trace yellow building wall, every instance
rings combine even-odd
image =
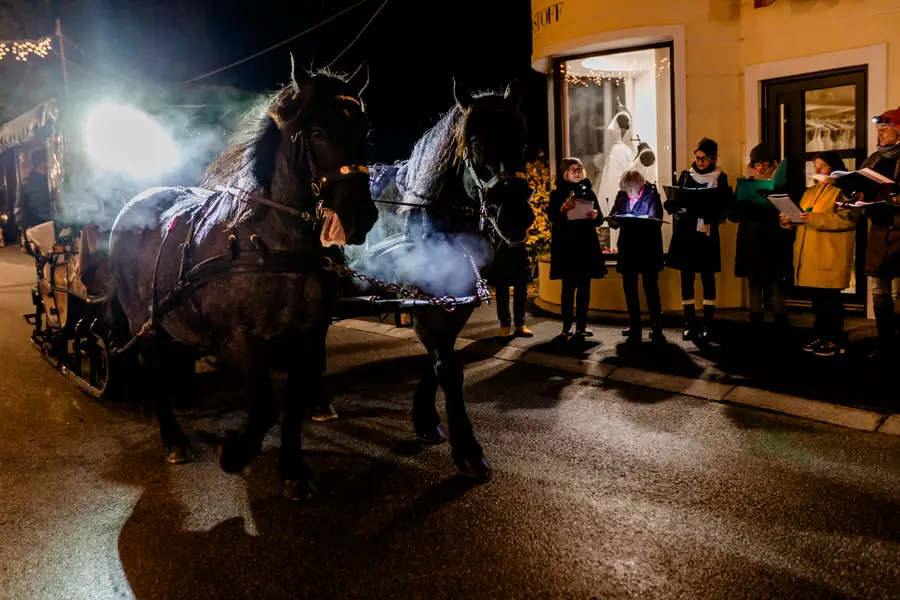
[[[760,9],[753,9],[752,1],[743,0],[741,7],[740,33],[742,38],[740,46],[741,65],[745,66],[823,54],[886,43],[888,47],[887,107],[895,108],[900,106],[900,0],[809,0],[803,1],[777,0],[770,6]]]
[[[741,4],[727,0],[644,0],[637,9],[627,10],[623,4],[600,0],[565,0],[561,3],[544,0],[532,0],[533,64],[552,56],[569,42],[607,32],[668,25],[682,25],[685,32],[685,56],[675,56],[674,61],[686,61],[686,103],[675,110],[686,110],[687,126],[686,136],[687,152],[691,154],[702,137],[714,138],[719,144],[719,165],[729,175],[732,185],[742,172],[744,159],[741,155],[742,111],[740,58],[741,54]],[[737,225],[727,222],[720,230],[722,242],[722,271],[717,278],[718,306],[738,307],[745,305],[743,283],[733,275]],[[620,278],[612,268],[610,275],[593,283],[591,308],[595,310],[625,310]],[[659,280],[664,310],[681,310],[679,273],[667,268]],[[540,295],[545,305],[559,304],[559,284],[542,277]],[[689,167],[692,155],[678,154],[677,171]],[[545,16],[548,6],[551,10],[550,20],[541,21],[541,11]],[[696,297],[698,304],[702,296],[698,277]],[[567,53],[577,53],[577,47]]]

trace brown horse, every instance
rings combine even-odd
[[[314,494],[301,446],[301,427],[306,402],[317,402],[325,365],[325,339],[336,285],[332,274],[322,269],[331,246],[361,243],[378,216],[370,195],[365,159],[368,124],[359,93],[352,91],[347,81],[330,73],[303,73],[269,99],[245,134],[210,165],[200,188],[152,188],[135,197],[123,208],[112,228],[109,247],[110,277],[107,305],[113,337],[120,349],[135,348],[142,359],[154,410],[169,463],[192,461],[190,443],[174,415],[166,376],[172,369],[175,343],[218,356],[223,365],[242,378],[251,401],[246,431],[231,436],[219,449],[220,466],[227,472],[238,472],[260,453],[264,436],[276,422],[279,413],[268,369],[281,368],[286,374],[284,417],[279,465],[285,496],[296,500]]]

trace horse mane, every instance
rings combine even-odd
[[[258,191],[267,196],[271,194],[271,188],[276,170],[276,160],[282,140],[282,133],[279,125],[285,112],[290,112],[294,91],[292,84],[287,84],[274,93],[258,102],[246,113],[232,138],[231,145],[215,158],[205,171],[199,183],[201,187],[211,188],[220,185],[247,192]],[[236,227],[251,217],[255,208],[254,204],[226,194],[216,194],[205,201],[196,231],[198,241],[202,241],[217,224],[226,223],[229,228]],[[339,85],[347,82],[346,75],[330,71],[326,67],[309,74],[313,78],[327,78]],[[192,197],[186,196],[169,212],[173,215],[191,207]]]
[[[397,181],[398,189],[404,197],[404,201],[411,204],[427,204],[435,201],[440,194],[453,168],[464,155],[465,149],[465,125],[471,109],[463,109],[457,103],[440,118],[438,122],[423,135],[415,144],[409,159],[404,166]]]

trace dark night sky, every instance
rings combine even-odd
[[[452,76],[474,89],[502,89],[515,76],[527,83],[525,107],[533,150],[546,148],[546,86],[544,76],[530,69],[531,37],[528,0],[390,0],[360,39],[334,67],[350,73],[365,59],[370,63],[372,81],[366,98],[372,122],[372,160],[391,161],[405,157],[413,142],[452,105]],[[53,8],[63,19],[65,32],[79,47],[66,52],[77,67],[70,69],[73,77],[85,76],[82,67],[115,78],[117,73],[154,80],[181,81],[235,61],[295,34],[355,3],[359,0],[303,0],[295,2],[268,0],[158,0],[154,2],[127,2],[120,0],[56,0]],[[289,74],[289,51],[304,65],[324,66],[345,48],[384,1],[371,0],[315,31],[256,59],[204,80],[211,84],[232,86],[254,91],[267,91],[286,81]]]

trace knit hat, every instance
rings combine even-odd
[[[838,153],[832,150],[833,151],[824,151],[817,154],[814,159],[818,159],[823,161],[830,167],[832,171],[846,171],[846,166],[842,159],[838,154]]]
[[[900,130],[900,108],[884,111],[882,114],[873,118],[872,121],[877,124],[883,124],[892,126],[896,129]]]
[[[583,169],[583,163],[579,158],[575,157],[568,157],[563,159],[560,163],[560,178],[564,175],[570,167],[576,164],[581,166]]]
[[[762,162],[775,162],[774,158],[768,150],[763,144],[759,144],[750,151],[750,159],[749,161],[751,165]]]

